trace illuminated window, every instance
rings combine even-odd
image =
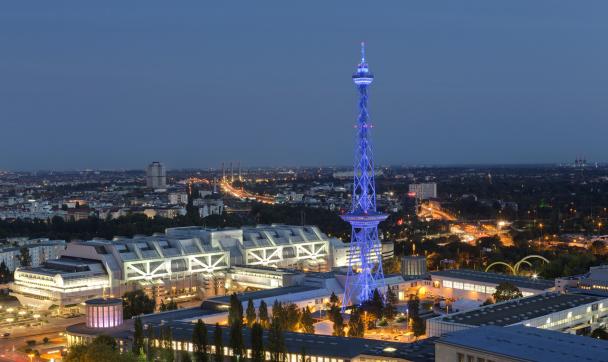
[[[453,285],[452,281],[444,280],[443,281],[443,287],[448,288],[452,288],[453,286]]]

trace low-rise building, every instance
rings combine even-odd
[[[45,238],[37,239],[26,239],[14,240],[10,242],[18,246],[8,246],[0,249],[0,263],[4,262],[7,267],[10,271],[14,271],[17,267],[21,266],[20,260],[22,248],[26,248],[29,254],[30,260],[29,266],[36,267],[42,265],[45,261],[58,258],[61,252],[65,250],[66,244],[64,240],[50,240]]]
[[[547,291],[552,291],[554,287],[554,282],[549,280],[519,276],[487,272],[465,269],[452,269],[446,270],[431,272],[432,288],[430,291],[432,294],[455,300],[462,299],[477,300],[475,301],[483,302],[492,296],[497,286],[501,283],[507,282],[516,286],[522,293],[523,297],[544,293]]]
[[[495,304],[484,306],[471,310],[445,315],[427,320],[427,336],[440,336],[454,331],[467,330],[487,325],[505,327],[520,325],[571,333],[586,333],[608,321],[608,298],[577,294],[546,293],[525,298],[521,298]]]
[[[435,362],[517,362],[526,361],[549,362],[561,362],[584,361],[595,362],[606,361],[608,354],[608,342],[602,340],[542,329],[520,326],[511,327],[486,326],[464,331],[447,334],[435,341]]]

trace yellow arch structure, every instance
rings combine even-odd
[[[487,268],[486,266],[485,272],[488,272],[490,268],[496,265],[503,265],[509,268],[511,271],[513,275],[517,275],[516,271],[513,266],[505,262],[499,261],[491,263]]]
[[[530,255],[523,258],[514,265],[514,273],[516,276],[519,272],[519,267],[520,267],[522,263],[527,263],[528,265],[532,265],[526,260],[534,258],[535,259],[539,259],[545,262],[546,263],[550,263],[550,261],[544,257],[539,255]]]

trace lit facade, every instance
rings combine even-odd
[[[122,300],[118,298],[101,298],[97,299],[87,300],[85,303],[86,327],[91,328],[114,328],[123,324],[123,311]]]
[[[520,325],[530,327],[573,333],[584,330],[587,332],[604,324],[608,321],[608,298],[603,298],[584,295],[570,294],[548,293],[519,299],[481,307],[471,310],[446,315],[427,320],[427,335],[431,337],[436,336],[441,336],[447,333],[475,328],[487,325],[493,325],[505,327]]]
[[[46,309],[53,305],[62,306],[77,304],[104,294],[118,296],[132,289],[145,289],[160,299],[164,296],[193,298],[200,293],[207,297],[223,293],[227,270],[233,266],[268,268],[291,268],[307,271],[325,271],[331,267],[330,250],[330,239],[315,226],[261,225],[263,226],[219,230],[196,227],[169,228],[165,234],[125,239],[77,241],[69,243],[59,259],[50,261],[39,267],[18,268],[11,292],[25,305]],[[270,287],[285,283],[270,273],[265,276],[250,276],[250,283]]]

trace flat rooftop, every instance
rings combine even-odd
[[[486,326],[447,334],[438,339],[437,343],[473,349],[487,352],[505,357],[519,359],[527,361],[532,360],[541,362],[604,361],[608,360],[608,341],[547,330],[521,326],[507,327]]]
[[[266,299],[285,295],[322,289],[314,286],[289,286],[285,287],[256,291],[237,294],[238,297],[241,302],[246,301],[250,298],[253,300]],[[203,307],[205,307],[205,304],[223,304],[228,305],[230,302],[230,295],[212,298],[211,298],[203,302]]]
[[[507,326],[549,314],[583,305],[601,300],[602,298],[588,295],[572,294],[546,293],[487,306],[465,312],[457,313],[443,317],[441,320],[445,322],[477,326],[493,325],[498,326]]]
[[[141,316],[142,323],[146,324],[149,323],[153,324],[170,321],[177,321],[189,319],[198,319],[203,317],[207,315],[210,315],[223,312],[217,310],[207,309],[203,309],[199,307],[188,308],[180,309],[169,311],[149,314]]]
[[[434,339],[429,339],[414,343],[404,343],[365,339],[287,332],[283,332],[287,352],[301,354],[303,346],[308,356],[321,356],[345,359],[350,359],[362,354],[381,357],[405,358],[411,360],[427,362],[434,361]],[[171,328],[173,340],[191,342],[194,323],[178,322],[170,322],[163,325]],[[250,329],[245,327],[243,331],[243,339],[245,348],[250,348],[251,338]],[[230,341],[230,328],[220,325],[224,341]],[[208,335],[213,336],[215,332],[215,325],[207,325]],[[267,345],[268,331],[264,330],[264,345]],[[151,324],[155,329],[161,325]]]
[[[461,279],[494,284],[499,284],[503,282],[510,282],[519,288],[523,288],[543,291],[554,287],[554,282],[555,281],[537,278],[535,279],[527,277],[487,272],[465,269],[453,269],[449,270],[446,270],[431,272],[431,276],[436,276],[440,277]]]

